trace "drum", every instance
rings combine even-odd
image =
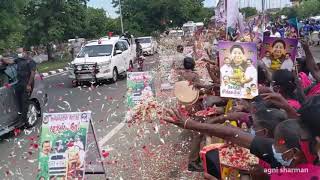
[[[192,105],[197,102],[197,101],[199,97],[199,90],[193,88],[193,85],[190,85],[188,81],[178,81],[180,82],[176,82],[174,86],[174,94],[180,103],[184,104],[185,105]]]

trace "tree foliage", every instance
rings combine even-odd
[[[107,34],[107,31],[112,31],[118,33],[120,28],[119,19],[111,19],[106,16],[106,12],[102,9],[98,9],[87,7],[87,0],[0,0],[0,53],[8,49],[12,49],[13,50],[18,47],[27,47],[41,45],[48,45],[52,42],[64,42],[68,39],[75,38],[76,36],[91,39],[100,37]]]
[[[149,35],[155,31],[162,31],[169,27],[180,27],[186,22],[191,20],[196,21],[204,21],[205,18],[209,19],[213,15],[209,13],[208,8],[204,8],[203,2],[204,0],[143,0],[121,0],[122,14],[123,15],[124,27],[128,31],[137,35]],[[114,7],[119,7],[119,0],[112,0]]]
[[[240,9],[240,12],[246,16],[244,17],[250,17],[258,14],[258,12],[256,8],[252,7],[247,7]]]
[[[300,19],[308,18],[312,16],[320,15],[320,0],[304,0],[303,2],[302,0],[299,6],[287,7],[284,8],[275,15],[277,17],[281,15],[284,15],[288,17],[289,18],[297,17]]]
[[[24,30],[23,21],[23,17],[21,14],[21,10],[23,9],[25,1],[23,0],[1,0],[0,3],[0,52],[5,50],[6,49],[10,49],[16,47],[20,44],[22,43]]]
[[[75,38],[76,36],[88,39],[98,38],[106,35],[110,31],[119,34],[121,33],[120,18],[113,19],[106,16],[106,12],[102,9],[98,9],[86,6],[89,0],[0,0],[0,53],[8,49],[14,49],[18,47],[28,47],[40,45],[46,45],[50,59],[50,43],[64,42],[68,39]],[[121,0],[123,13],[124,28],[134,35],[149,35],[156,31],[160,32],[170,27],[178,27],[187,21],[204,21],[210,19],[213,14],[213,9],[209,8],[204,8],[203,0]],[[118,7],[118,0],[113,0],[113,6]]]

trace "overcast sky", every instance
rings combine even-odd
[[[114,12],[116,11],[112,6],[111,2],[113,1],[111,0],[90,0],[88,4],[90,6],[98,8],[102,8],[106,10],[108,14],[112,17],[116,17],[118,15]],[[290,4],[290,0],[265,0],[267,5],[265,6],[269,8],[269,7],[273,8],[284,7]],[[259,10],[261,10],[261,1],[263,0],[239,0],[239,3],[240,7],[247,7],[248,5],[252,7],[256,7]],[[219,0],[205,0],[205,6],[208,7],[212,7],[216,5],[218,1]]]

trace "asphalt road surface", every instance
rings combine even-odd
[[[96,144],[94,140],[92,131],[89,131],[88,140],[88,148],[86,162],[86,171],[97,174],[85,176],[90,180],[102,180],[107,178],[114,179],[203,179],[200,173],[191,173],[187,171],[187,159],[190,143],[190,132],[184,131],[171,125],[161,124],[157,122],[130,125],[124,122],[124,118],[126,110],[125,104],[126,82],[125,78],[114,84],[108,83],[90,87],[83,86],[76,88],[72,88],[71,83],[65,72],[45,79],[50,88],[48,89],[49,101],[47,105],[43,108],[43,112],[71,112],[85,110],[91,110],[93,114],[93,122],[99,147],[108,154],[102,161],[106,170],[106,176],[101,174],[103,171]],[[35,127],[27,130],[23,130],[16,135],[13,133],[2,137],[0,144],[0,175],[1,179],[13,179],[15,180],[24,179],[28,180],[35,179],[37,172],[38,143],[40,131],[40,123]],[[150,70],[155,67],[159,60],[158,55],[147,57],[145,69]],[[320,48],[313,48],[314,55],[318,60],[320,56]]]
[[[106,83],[91,87],[90,85],[73,88],[70,81],[67,76],[67,72],[49,77],[44,80],[49,86],[48,92],[49,98],[48,104],[43,109],[44,112],[72,112],[86,110],[92,111],[94,128],[99,147],[107,152],[108,154],[101,163],[96,143],[92,131],[89,131],[88,138],[88,148],[86,161],[88,173],[96,173],[93,175],[87,175],[87,179],[107,179],[103,174],[102,162],[105,166],[106,176],[110,179],[170,179],[180,177],[181,169],[185,169],[186,160],[185,153],[188,149],[177,139],[182,137],[176,128],[169,125],[161,126],[156,122],[148,124],[132,125],[128,125],[124,120],[126,109],[125,103],[126,83],[126,79],[121,79],[116,84]],[[18,134],[11,133],[3,137],[0,144],[0,175],[1,179],[36,179],[37,171],[38,144],[41,122],[35,127],[27,130],[23,130]],[[147,57],[145,64],[145,70],[151,70],[155,67],[159,60],[158,55]],[[177,162],[178,156],[183,162]],[[170,128],[173,132],[170,134]]]

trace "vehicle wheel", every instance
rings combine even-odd
[[[78,82],[75,80],[73,80],[72,83],[72,87],[74,88],[78,86]]]
[[[114,68],[113,72],[112,79],[111,79],[113,83],[117,82],[118,78],[118,72],[116,68]]]
[[[39,123],[40,118],[40,114],[41,112],[39,108],[36,103],[37,102],[31,101],[29,101],[28,106],[27,117],[25,126],[28,128],[33,127],[37,124],[38,121]]]

